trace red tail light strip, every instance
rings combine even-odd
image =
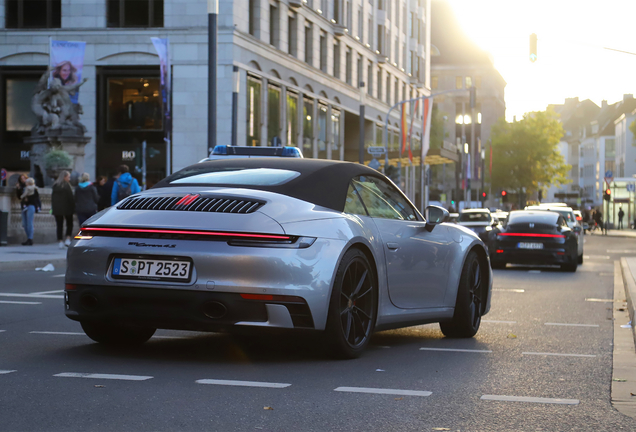
[[[530,233],[499,233],[498,236],[507,236],[528,237],[534,237],[553,238],[565,238],[565,235],[550,234]]]
[[[189,235],[201,235],[221,237],[228,237],[252,239],[285,240],[292,240],[290,236],[266,234],[253,234],[229,232],[194,231],[161,229],[123,228],[91,227],[86,227],[81,229],[80,233],[101,232],[121,232],[147,234],[166,234]]]
[[[240,293],[241,298],[248,300],[271,301],[289,302],[300,303],[304,303],[304,300],[300,297],[295,296],[279,295],[257,294],[252,294]]]
[[[185,196],[176,203],[175,206],[178,206],[184,204],[187,199],[192,195],[189,194]]]
[[[187,207],[188,206],[194,202],[200,195],[198,194],[194,194],[196,195],[190,195],[190,196],[186,201],[182,203],[182,205]]]

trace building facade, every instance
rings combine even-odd
[[[217,124],[216,139],[218,144],[231,144],[233,68],[239,67],[238,145],[264,146],[276,144],[298,146],[306,157],[358,161],[361,101],[366,105],[364,146],[383,145],[382,132],[389,108],[400,100],[430,95],[430,0],[220,0],[218,20]],[[139,173],[142,142],[146,141],[152,156],[147,159],[149,185],[164,177],[168,169],[177,170],[209,155],[207,132],[208,33],[207,0],[45,0],[34,5],[27,0],[0,0],[0,164],[12,171],[29,170],[29,148],[23,141],[36,120],[30,109],[30,99],[37,80],[47,70],[49,38],[86,42],[83,76],[89,79],[80,89],[79,99],[84,112],[81,118],[92,138],[86,148],[85,166],[91,175],[107,175],[123,162]],[[159,61],[150,37],[169,38],[172,67],[172,167],[168,168],[159,84]],[[389,122],[389,163],[396,163],[399,156],[399,112],[395,109]],[[415,119],[413,149],[416,156],[421,147],[421,103],[415,112],[407,113]],[[414,198],[419,192],[404,182],[401,186]],[[419,159],[413,162],[410,178],[416,178]],[[372,159],[365,151],[365,162]]]

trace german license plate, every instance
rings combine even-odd
[[[543,249],[544,245],[542,244],[544,243],[522,242],[518,243],[518,248],[523,249]]]
[[[116,257],[114,260],[111,274],[113,278],[128,279],[144,279],[164,281],[179,281],[184,282],[190,280],[192,263],[186,260],[176,260]]]

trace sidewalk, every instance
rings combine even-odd
[[[36,244],[32,246],[12,246],[0,247],[0,271],[34,270],[39,267],[43,267],[49,263],[53,264],[56,268],[66,266],[66,260],[67,248],[60,249],[57,242],[52,244]]]
[[[615,262],[613,311],[614,321],[613,362],[613,374],[611,394],[612,404],[617,410],[626,415],[636,418],[636,399],[634,395],[636,391],[636,350],[635,346],[636,336],[635,330],[636,306],[636,257],[623,257],[619,262]]]
[[[619,230],[613,229],[607,230],[607,236],[616,237],[636,238],[636,230],[634,230],[627,228],[628,229]],[[602,235],[599,230],[593,233],[589,232],[585,235],[599,236]]]

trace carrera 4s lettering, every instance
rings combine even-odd
[[[140,242],[129,242],[128,245],[140,247],[145,247],[166,248],[174,248],[177,246],[174,244],[167,244],[163,245],[159,244],[151,244]]]

